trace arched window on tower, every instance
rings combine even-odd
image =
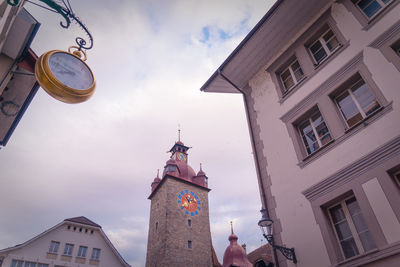
[[[274,265],[273,263],[267,262],[268,263],[264,262],[265,261],[261,259],[257,261],[254,265],[254,267],[273,267]]]

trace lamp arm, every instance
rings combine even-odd
[[[68,0],[67,0],[68,6],[63,0],[64,6],[60,5],[53,0],[36,0],[45,3],[48,7],[43,6],[27,0],[29,2],[38,6],[54,12],[58,13],[65,19],[65,23],[61,21],[60,26],[64,28],[68,28],[71,24],[71,20],[76,22],[86,33],[89,39],[89,44],[85,39],[81,37],[77,37],[75,40],[78,45],[78,50],[86,49],[87,50],[93,48],[93,39],[91,34],[85,25],[81,21],[78,17],[76,17],[70,5]],[[7,3],[12,6],[18,5],[20,0],[7,0]]]
[[[297,263],[297,260],[294,248],[287,248],[282,246],[274,245],[273,244],[273,248],[277,249],[278,250],[284,255],[286,259],[290,260],[294,263]]]

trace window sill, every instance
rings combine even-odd
[[[46,257],[48,259],[55,259],[59,256],[57,255],[59,254],[51,252],[47,252]]]
[[[335,267],[342,267],[363,266],[369,264],[382,259],[387,258],[400,253],[400,242],[396,242],[398,243],[391,244],[386,246],[382,248],[377,248],[369,251],[361,255],[358,255],[348,259],[339,262],[333,265]]]
[[[86,260],[86,258],[84,257],[78,257],[78,255],[75,259],[75,263],[85,264]]]
[[[302,161],[297,164],[302,168],[307,165],[311,162],[318,158],[322,155],[326,153],[328,147],[330,147],[335,141],[335,139],[333,139],[326,144],[315,151],[311,154],[307,155]]]
[[[384,115],[392,110],[393,100],[386,105],[382,107],[366,118],[350,128],[346,129],[343,135],[338,138],[332,140],[324,146],[319,149],[313,153],[305,157],[302,161],[297,164],[300,168],[304,168],[304,167],[320,157],[350,137],[354,134],[368,126],[370,124],[377,120]]]
[[[352,126],[345,129],[345,134],[347,134],[357,128],[361,127],[363,127],[359,125],[367,126],[371,120],[372,121],[373,121],[373,117],[377,116],[382,110],[387,108],[387,106],[391,105],[392,101],[390,104],[384,107],[382,106],[376,110],[371,114],[369,116],[358,122]]]
[[[367,18],[365,14],[361,11],[362,15],[365,17],[366,21],[366,22],[362,29],[363,31],[367,31],[373,26],[383,17],[392,9],[398,4],[400,3],[399,1],[394,0],[386,6],[380,11],[371,18]]]
[[[95,259],[90,259],[89,261],[89,265],[91,265],[98,266],[99,264],[99,260]]]
[[[61,259],[62,261],[66,261],[71,262],[72,258],[72,256],[70,255],[61,255]]]

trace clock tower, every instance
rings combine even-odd
[[[170,149],[171,155],[170,159],[166,162],[161,179],[158,174],[151,185],[151,193],[149,197],[151,204],[146,261],[146,267],[156,267],[205,266],[213,267],[213,258],[209,218],[208,193],[211,190],[208,188],[207,177],[200,167],[200,171],[196,174],[192,168],[188,165],[188,153],[189,147],[185,146],[181,141],[177,141]]]

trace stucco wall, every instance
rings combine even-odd
[[[12,259],[49,264],[50,267],[57,265],[63,266],[67,263],[67,266],[97,266],[102,267],[119,266],[123,266],[116,256],[112,251],[101,235],[98,229],[88,227],[84,225],[69,224],[67,223],[61,225],[27,245],[15,250],[13,250],[3,255],[6,256],[2,266],[11,266]],[[47,256],[51,241],[58,241],[60,244],[57,255],[55,255],[55,259],[49,259]],[[61,260],[64,251],[65,243],[74,244],[71,260],[70,262]],[[98,265],[94,265],[89,263],[92,253],[92,248],[97,248],[101,249]],[[76,262],[79,246],[84,246],[88,247],[84,264],[82,261]],[[71,229],[67,230],[67,225],[71,225]],[[82,227],[83,231],[79,233],[79,228]],[[73,229],[73,225],[77,227],[75,231]],[[94,229],[93,235],[89,232]],[[89,230],[86,234],[85,229]]]
[[[281,237],[284,245],[295,247],[298,260],[297,266],[330,266],[331,264],[320,229],[316,222],[310,202],[305,198],[302,192],[325,178],[380,147],[387,142],[398,136],[400,132],[400,111],[399,107],[400,99],[399,87],[400,77],[398,70],[383,55],[380,50],[369,46],[375,39],[399,19],[400,5],[396,6],[366,31],[354,16],[342,4],[334,3],[331,10],[331,15],[341,33],[349,43],[327,64],[311,77],[293,94],[280,104],[279,97],[270,73],[264,72],[269,66],[262,68],[249,83],[251,90],[251,97],[254,104],[253,108],[256,112],[256,124],[261,129],[258,137],[263,145],[263,154],[267,160],[267,170],[271,185],[272,194],[275,198],[276,207],[275,212],[282,228]],[[386,113],[321,156],[301,168],[293,143],[285,124],[280,118],[293,108],[301,100],[305,98],[332,75],[339,70],[351,59],[361,52],[363,56],[362,60],[372,75],[372,79],[388,102],[393,102],[393,109]]]

